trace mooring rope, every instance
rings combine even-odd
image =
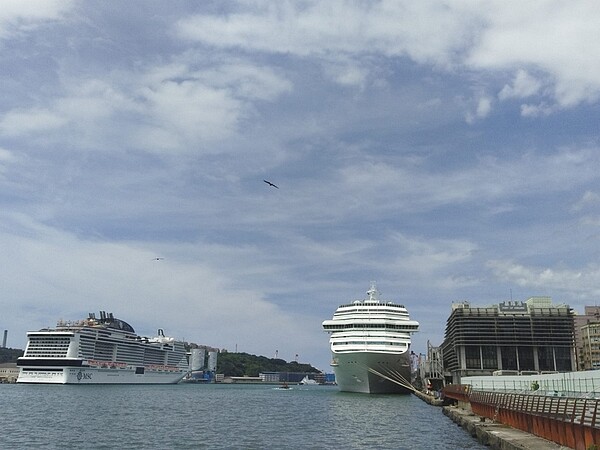
[[[398,373],[393,375],[397,375],[401,380],[391,378],[381,373],[370,367],[365,366],[369,372],[373,373],[385,379],[401,386],[413,392],[417,392],[417,389],[412,386],[406,379],[405,377]]]

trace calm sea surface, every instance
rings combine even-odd
[[[335,387],[319,386],[292,386],[290,390],[283,390],[270,386],[221,385],[95,386],[0,385],[0,449],[38,448],[149,449],[386,449],[487,449],[443,414],[441,408],[431,406],[414,396],[372,395],[341,393]]]

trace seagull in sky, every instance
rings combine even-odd
[[[272,187],[279,189],[279,187],[273,183],[267,180],[263,180],[265,183]]]
[[[157,261],[165,259],[162,257],[156,257],[152,259],[156,261]]]

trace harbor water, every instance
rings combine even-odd
[[[83,448],[106,449],[122,448],[135,449],[360,449],[444,449],[487,449],[443,414],[441,408],[429,405],[413,395],[372,395],[343,393],[333,386],[291,386],[287,390],[271,386],[202,384],[148,385],[5,385],[0,385],[0,402],[2,413],[2,431],[0,435],[0,449],[48,449]]]

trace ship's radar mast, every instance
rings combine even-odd
[[[367,291],[368,299],[365,301],[372,302],[379,302],[379,291],[377,290],[376,283],[375,281],[371,281],[371,285],[369,290]]]

